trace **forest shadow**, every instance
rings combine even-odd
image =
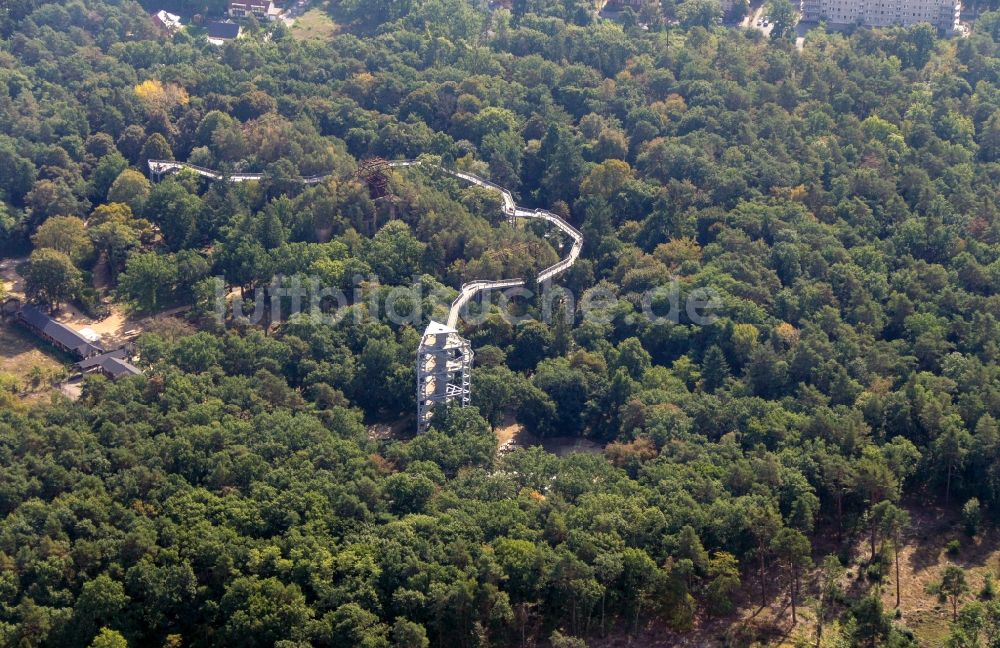
[[[911,530],[906,540],[915,546],[908,559],[908,564],[912,571],[918,572],[938,564],[942,561],[942,550],[952,536],[958,537],[955,527],[956,520],[953,513],[939,506],[924,507],[908,506],[911,516]]]

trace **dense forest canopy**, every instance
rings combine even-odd
[[[515,0],[512,12],[465,0],[341,1],[328,6],[338,33],[322,40],[301,40],[283,24],[247,24],[244,38],[215,47],[198,24],[170,37],[153,26],[146,8],[127,0],[16,1],[0,6],[0,250],[22,256],[28,298],[96,311],[106,296],[140,314],[193,303],[188,321],[146,332],[136,342],[143,375],[116,382],[88,377],[81,400],[24,405],[15,381],[0,375],[0,646],[198,646],[367,647],[578,645],[645,631],[692,633],[755,605],[810,606],[808,641],[830,645],[917,645],[912,632],[889,615],[909,509],[923,504],[961,513],[973,536],[1000,508],[1000,14],[985,12],[968,38],[941,39],[927,26],[836,34],[814,29],[801,50],[788,38],[717,27],[704,0],[649,5],[618,23],[598,18],[583,0]],[[422,326],[443,307],[429,296],[419,324],[395,324],[369,314],[362,304],[337,324],[296,316],[260,328],[212,318],[215,278],[249,297],[277,276],[311,278],[348,290],[361,275],[366,299],[417,280],[449,298],[468,279],[531,276],[560,258],[564,243],[543,228],[504,226],[498,196],[425,170],[393,171],[385,197],[374,196],[356,172],[360,160],[426,158],[492,178],[526,203],[561,213],[585,234],[583,258],[557,282],[578,296],[597,286],[613,296],[605,318],[561,317],[511,323],[497,312],[462,330],[476,348],[472,408],[441,408],[426,435],[387,439],[368,434],[368,424],[413,420],[416,349]],[[1000,604],[973,600],[957,566],[938,585],[954,616],[952,646],[997,640]],[[685,295],[709,287],[721,300],[711,325],[640,317],[645,297],[674,284]],[[537,437],[581,437],[606,445],[602,454],[554,455],[536,447],[498,455],[494,429],[512,418]],[[184,172],[151,183],[149,159],[173,159],[215,169],[266,173],[262,182],[216,183]],[[767,631],[745,622],[720,631],[732,645],[748,645]],[[218,15],[224,2],[175,2],[185,18]],[[527,297],[514,305],[520,315],[539,315],[540,303]],[[332,178],[308,187],[296,179],[317,173]],[[111,278],[101,290],[92,286],[98,266]],[[845,588],[844,566],[859,577]]]

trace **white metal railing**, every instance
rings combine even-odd
[[[463,408],[471,403],[471,379],[472,354],[469,342],[460,337],[464,345],[460,356],[450,359],[425,349],[426,340],[437,337],[441,332],[425,333],[418,350],[417,372],[417,424],[418,432],[426,429],[430,422],[434,405],[459,399]],[[388,163],[391,167],[401,168],[419,165],[427,165],[466,182],[499,192],[503,200],[502,211],[510,219],[541,219],[553,224],[574,241],[566,257],[541,271],[538,276],[538,283],[547,281],[572,266],[580,255],[583,243],[583,236],[577,229],[556,214],[542,209],[527,210],[517,206],[512,194],[508,189],[470,173],[446,168],[418,160],[403,160]],[[522,278],[498,280],[475,280],[462,284],[459,294],[450,306],[447,326],[454,335],[460,313],[475,296],[485,291],[523,286],[526,281]],[[461,375],[460,384],[455,384],[456,375]]]
[[[225,180],[231,182],[260,181],[267,177],[267,173],[257,172],[234,172],[226,174],[220,171],[215,170],[184,162],[164,160],[148,160],[148,166],[151,173],[159,175],[176,172],[183,170],[189,170],[200,176],[216,180]],[[330,178],[334,174],[320,174],[311,176],[297,177],[292,180],[303,184],[316,184]]]
[[[495,183],[468,172],[451,169],[419,160],[388,161],[389,167],[398,168],[417,166],[431,166],[449,175],[472,184],[499,192],[503,201],[503,213],[511,218],[541,219],[553,224],[573,240],[569,254],[558,262],[540,271],[538,275],[538,282],[548,281],[572,266],[579,256],[582,249],[583,239],[582,233],[561,217],[543,209],[525,209],[517,206],[512,194],[509,190]],[[149,171],[155,174],[172,173],[185,169],[207,178],[232,182],[257,181],[266,177],[266,173],[254,173],[234,172],[229,174],[184,162],[165,160],[148,160]],[[506,288],[524,285],[524,279],[509,279],[495,281],[479,280],[465,283],[461,287],[459,295],[451,305],[447,325],[454,328],[462,308],[481,291]],[[305,184],[316,184],[328,178],[333,174],[322,174],[295,178],[297,182]]]
[[[569,255],[538,273],[538,283],[548,281],[572,266],[578,258],[582,250],[583,240],[582,233],[560,216],[543,209],[525,209],[517,206],[510,191],[502,186],[471,173],[451,169],[417,160],[389,161],[391,167],[398,168],[423,165],[431,166],[447,174],[475,185],[498,191],[502,196],[504,213],[513,218],[542,219],[553,224],[573,239]],[[447,323],[449,327],[455,328],[461,311],[473,297],[482,291],[520,286],[524,285],[524,279],[509,279],[496,281],[478,280],[466,283],[461,286],[459,295],[453,302],[450,308]]]

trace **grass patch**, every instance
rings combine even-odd
[[[0,373],[14,376],[19,383],[20,391],[27,392],[23,400],[36,400],[51,391],[53,383],[63,378],[67,373],[66,364],[59,356],[58,352],[19,328],[9,320],[0,325]]]
[[[945,568],[952,563],[965,569],[970,591],[959,601],[959,608],[975,599],[984,588],[987,574],[995,574],[1000,560],[1000,529],[993,526],[985,527],[973,538],[963,537],[957,553],[949,550],[962,525],[958,503],[948,508],[911,502],[907,508],[913,521],[910,531],[905,537],[900,555],[901,623],[912,630],[921,648],[936,648],[943,645],[949,634],[952,615],[951,605],[939,599],[936,586],[940,581]],[[895,600],[895,570],[891,566],[885,574],[882,591],[883,603],[887,610],[892,610]]]
[[[314,7],[296,18],[291,28],[291,33],[296,39],[305,40],[326,41],[333,37],[338,31],[338,26],[326,11],[325,7]]]
[[[950,632],[951,622],[951,612],[943,606],[941,610],[926,610],[914,613],[905,617],[903,623],[912,630],[920,646],[932,647],[944,645]]]

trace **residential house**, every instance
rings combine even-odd
[[[244,0],[240,1],[233,1],[229,3],[228,14],[232,18],[245,18],[252,15],[259,20],[263,20],[267,17],[269,2],[262,0]]]
[[[166,12],[165,10],[161,10],[152,15],[153,22],[162,29],[171,34],[176,32],[183,28],[180,16]]]
[[[207,35],[209,42],[215,45],[221,45],[225,42],[237,39],[240,35],[242,31],[239,25],[230,21],[212,21],[207,26]]]
[[[237,0],[229,3],[228,14],[231,18],[244,19],[251,15],[260,21],[273,21],[278,19],[282,11],[281,5],[271,0]]]

